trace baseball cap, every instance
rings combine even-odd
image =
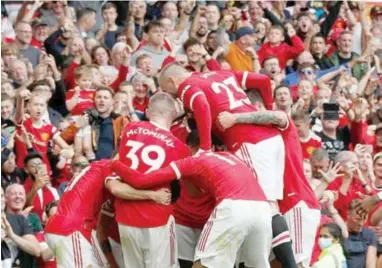
[[[32,23],[32,28],[33,28],[37,27],[41,25],[48,26],[48,23],[46,21],[39,18],[35,19]]]
[[[382,7],[380,6],[374,6],[370,11],[370,16],[373,17],[379,15],[381,15],[382,13]]]
[[[237,30],[235,35],[235,39],[238,40],[242,37],[245,37],[243,36],[254,34],[255,32],[253,28],[247,26],[243,26],[245,27],[242,27],[238,29]]]

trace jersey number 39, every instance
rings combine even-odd
[[[145,144],[137,141],[129,140],[125,145],[131,148],[126,157],[131,160],[131,164],[130,168],[136,170],[138,167],[141,160],[145,164],[150,167],[146,172],[147,173],[157,169],[161,168],[166,158],[166,154],[163,148],[157,145],[151,145],[145,146]],[[138,153],[138,152],[142,147],[143,149]]]

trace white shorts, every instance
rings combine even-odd
[[[305,267],[309,267],[310,262],[313,248],[315,243],[315,238],[320,221],[321,214],[319,209],[310,209],[304,201],[300,201],[297,205],[283,215],[287,223],[292,241],[292,246],[296,261],[296,263],[301,263]]]
[[[68,236],[63,236],[49,233],[45,234],[46,240],[49,246],[55,254],[57,265],[58,268],[66,268],[99,267],[103,267],[103,264],[99,262],[94,251],[94,246],[79,232],[77,231]]]
[[[90,125],[86,125],[88,126],[84,126],[83,128],[80,128],[76,134],[76,137],[78,137],[82,138],[87,136],[91,136],[91,127]]]
[[[175,226],[178,248],[178,259],[183,260],[189,261],[193,262],[195,253],[195,251],[202,229],[194,228],[189,227],[178,224],[175,225]]]
[[[177,251],[177,247],[175,229],[175,223],[174,219],[171,215],[167,224],[163,226],[152,228],[140,228],[127,226],[122,224],[118,224],[123,255],[125,267],[144,268],[178,268]]]
[[[283,180],[285,160],[285,147],[281,135],[269,138],[256,144],[247,143],[243,143],[239,149],[235,153],[235,155],[245,162],[252,171],[257,175],[258,181],[269,201],[283,200],[283,191],[284,185]]]
[[[271,209],[268,202],[241,200],[235,200],[225,199],[214,210],[205,226],[199,239],[195,254],[194,261],[200,261],[202,265],[210,268],[233,267],[239,250],[241,247],[241,260],[249,267],[259,267],[266,268],[270,267],[268,259],[269,253],[271,249],[272,231],[271,221],[272,217]]]
[[[120,268],[124,268],[125,267],[123,257],[121,245],[117,242],[113,240],[113,239],[109,237],[109,239],[108,237],[111,246],[112,252],[113,255],[117,263]]]

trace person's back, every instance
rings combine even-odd
[[[215,121],[220,113],[224,111],[229,111],[233,113],[238,113],[253,112],[257,110],[251,104],[243,88],[248,88],[248,80],[258,80],[259,91],[262,93],[264,100],[272,102],[271,90],[267,93],[266,79],[261,76],[251,78],[252,74],[246,72],[216,71],[204,73],[195,73],[181,84],[179,88],[178,95],[186,107],[194,108],[195,98],[202,93],[206,96],[210,109],[210,113],[213,124],[213,132],[230,148],[241,144],[238,143],[247,142],[256,143],[265,139],[278,135],[279,131],[271,126],[245,125],[239,124],[232,127],[223,132],[220,131],[218,126]]]
[[[208,152],[206,153],[202,153],[191,158],[177,161],[172,165],[173,169],[175,166],[180,169],[182,174],[182,170],[188,170],[196,175],[192,180],[195,185],[204,191],[208,191],[215,199],[217,204],[225,199],[265,201],[266,199],[265,195],[258,183],[256,177],[246,164],[232,154],[225,152]]]
[[[130,123],[124,130],[122,134],[119,156],[120,161],[132,168],[140,172],[145,173],[155,170],[168,165],[173,161],[189,156],[190,152],[186,145],[174,136],[170,131],[150,122],[139,122],[135,123]],[[125,201],[117,199],[115,204],[116,206],[116,220],[119,222],[129,226],[144,227],[151,227],[160,226],[167,223],[169,217],[172,213],[172,206],[166,206],[150,201]],[[156,189],[165,188],[170,189],[170,184],[165,184]]]
[[[61,235],[67,235],[84,225],[86,223],[90,232],[92,227],[95,228],[97,216],[103,204],[110,195],[104,186],[104,182],[106,177],[111,174],[109,168],[109,160],[103,160],[101,161],[93,162],[91,165],[82,170],[80,174],[72,179],[69,183],[61,199],[57,209],[57,213],[49,220],[45,229],[48,233],[57,233]]]

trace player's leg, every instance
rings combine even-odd
[[[315,209],[309,209],[305,202],[301,201],[293,208],[284,215],[289,228],[292,239],[292,247],[297,265],[300,267],[308,267],[310,263],[313,248],[315,241],[315,237],[320,220],[320,211]]]
[[[147,250],[147,242],[143,238],[143,229],[139,228],[131,227],[121,224],[118,224],[119,231],[121,243],[123,258],[125,267],[145,268],[144,261],[144,250]]]
[[[174,268],[178,267],[177,244],[175,229],[175,222],[173,216],[170,216],[168,223],[164,226],[153,228],[147,228],[144,234],[144,238],[148,243],[148,250],[145,256],[145,260],[146,267],[157,268],[164,268],[162,267]]]
[[[83,145],[83,150],[88,160],[91,161],[95,160],[95,154],[93,150],[92,141],[92,137],[91,128],[90,126],[86,126],[82,128],[83,134],[83,141],[82,139]]]
[[[282,216],[278,214],[277,200],[283,199],[284,175],[285,149],[284,143],[281,136],[275,136],[275,137],[265,140],[256,144],[244,143],[236,153],[250,168],[254,169],[256,175],[259,183],[272,206],[273,213],[272,222],[272,230],[273,234],[272,247],[278,261],[281,262],[284,268],[296,266],[291,245],[288,227]]]
[[[272,232],[272,214],[270,206],[267,202],[260,202],[252,201],[253,203],[251,210],[246,211],[248,215],[252,215],[253,223],[252,227],[243,244],[241,250],[241,262],[244,262],[245,267],[252,267],[250,268],[258,267],[269,268],[269,255],[271,250]]]
[[[274,254],[276,258],[281,264],[283,268],[295,268],[297,267],[292,248],[292,244],[288,227],[286,222],[284,218],[279,214],[277,214],[272,216],[272,249]]]
[[[175,226],[178,248],[178,257],[180,268],[191,268],[193,264],[194,255],[196,246],[202,230],[189,227],[177,224]]]
[[[221,202],[214,210],[204,227],[198,242],[195,253],[194,262],[200,262],[201,265],[208,267],[234,267],[237,254],[240,247],[249,231],[250,220],[246,220],[246,213],[243,212],[240,200],[230,200],[226,199]]]
[[[108,262],[102,250],[96,235],[96,230],[93,230],[91,234],[91,239],[93,250],[93,254],[94,260],[100,267],[104,267]]]
[[[109,237],[109,241],[111,246],[112,252],[113,255],[117,263],[120,268],[124,268],[125,267],[124,264],[122,250],[121,244]]]

